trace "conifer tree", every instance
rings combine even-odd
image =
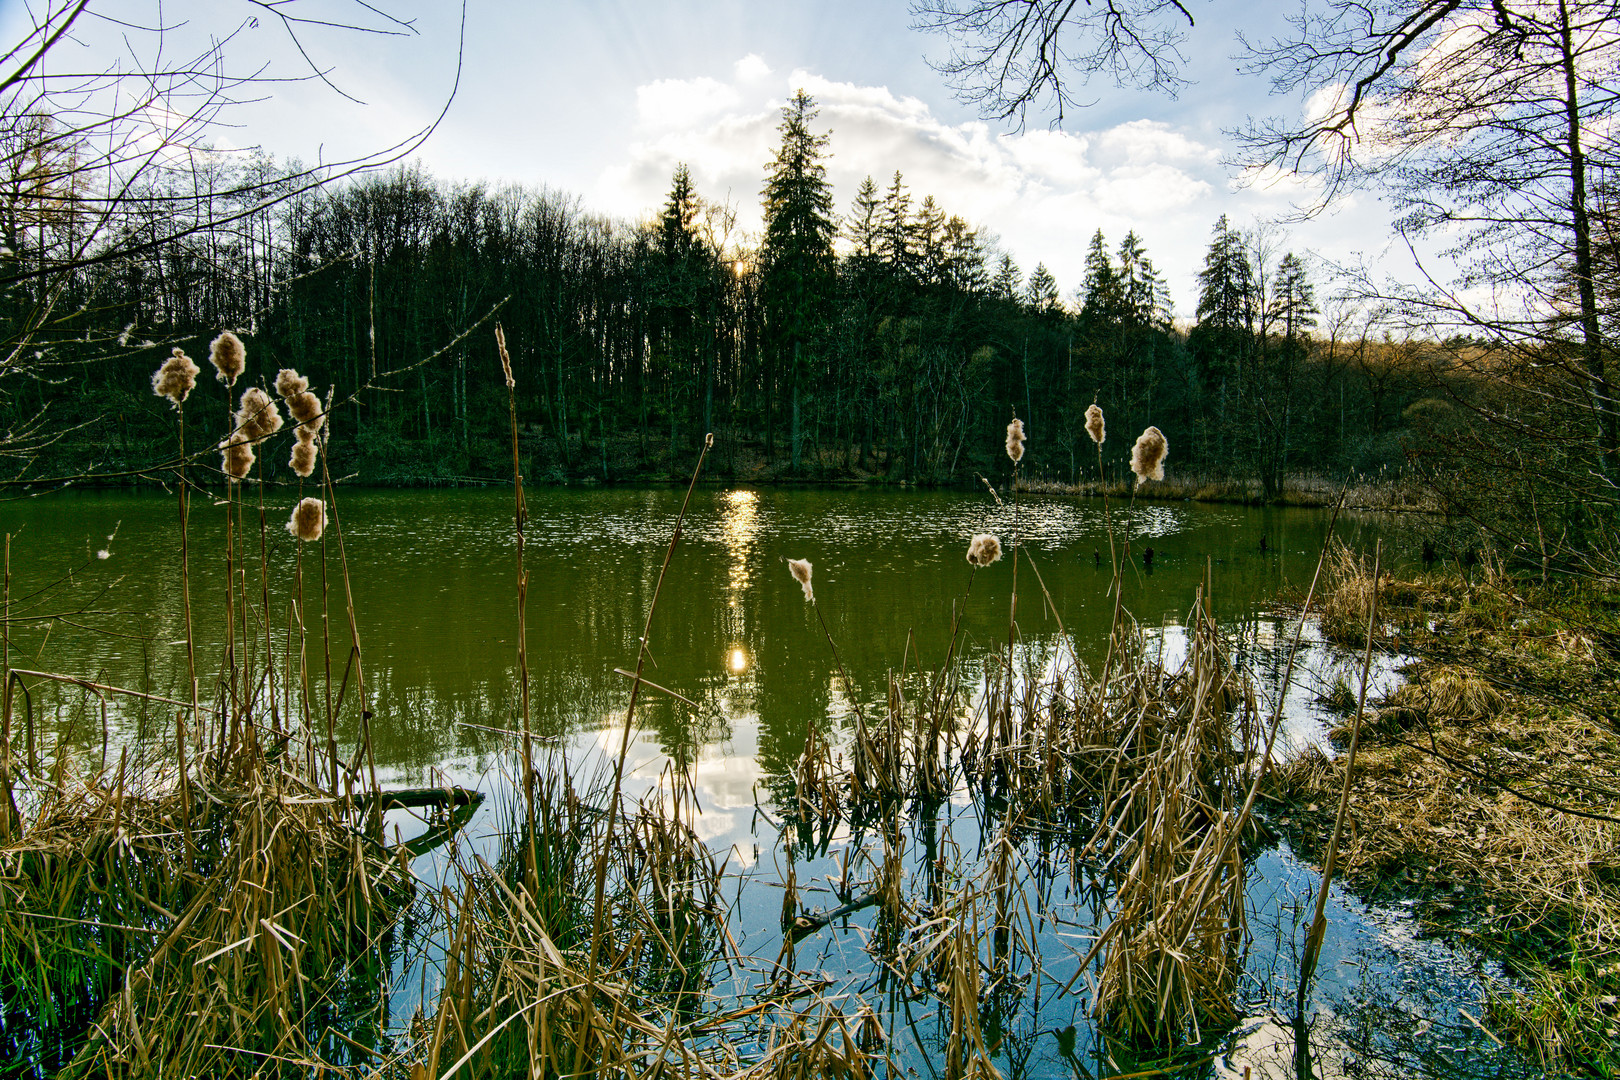
[[[880,211],[884,201],[879,197],[873,178],[868,174],[863,180],[853,204],[851,212],[846,224],[845,234],[853,249],[852,254],[857,260],[870,261],[878,257],[882,237]]]
[[[902,173],[897,170],[885,195],[881,215],[879,251],[886,265],[897,275],[910,276],[915,263],[909,193],[904,185]]]
[[[1058,285],[1054,277],[1043,263],[1039,263],[1030,276],[1026,289],[1025,302],[1034,311],[1041,314],[1057,313],[1061,310]]]
[[[1019,297],[1022,281],[1022,272],[1010,254],[1003,252],[997,262],[995,274],[990,282],[990,294],[998,299],[1008,302],[1015,302]]]
[[[827,303],[832,295],[835,271],[833,240],[838,230],[833,217],[833,197],[824,162],[830,135],[813,133],[810,126],[818,113],[813,99],[801,88],[781,111],[781,144],[769,167],[763,194],[765,227],[761,253],[763,273],[762,290],[767,328],[776,346],[779,365],[786,364],[791,403],[790,436],[792,466],[796,470],[802,465],[802,397],[806,386],[804,349],[825,317]]]
[[[1272,324],[1282,324],[1285,342],[1293,342],[1307,330],[1316,325],[1315,315],[1320,313],[1315,301],[1313,286],[1309,283],[1304,262],[1290,251],[1278,264],[1269,304]]]

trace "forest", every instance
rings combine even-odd
[[[692,155],[634,217],[612,217],[542,175],[500,185],[428,168],[422,156],[466,79],[510,106],[510,42],[537,37],[526,5],[462,5],[453,81],[411,135],[306,162],[236,120],[273,97],[358,105],[323,59],[360,41],[399,77],[412,35],[449,40],[442,15],[375,0],[132,3],[34,0],[1,10],[0,279],[0,1077],[576,1077],[592,1080],[1195,1078],[1620,1076],[1620,403],[1620,8],[1615,0],[1311,0],[1294,21],[1238,25],[1234,61],[1290,101],[1269,120],[1211,84],[1232,184],[1274,174],[1302,194],[1290,217],[1248,220],[1215,195],[1194,294],[1174,297],[1140,230],[1091,228],[1078,282],[1053,276],[1075,252],[1015,250],[915,168],[876,168],[851,194],[828,180],[840,135],[805,88],[839,86],[807,60],[752,113],[760,212],[701,187]],[[912,0],[910,29],[949,43],[929,64],[990,131],[1091,108],[1091,91],[1173,93],[1192,84],[1215,0]],[[1337,263],[1294,242],[1287,228],[1359,195],[1380,203],[1377,241],[1413,262]],[[559,50],[624,44],[612,5],[589,5],[573,39],[535,41],[531,66],[581,69]],[[670,21],[640,4],[649,38],[736,17],[701,3]],[[620,70],[620,98],[671,84]]]
[[[463,336],[482,321],[500,320],[512,345],[520,422],[534,480],[612,482],[678,473],[705,432],[717,433],[721,474],[743,478],[958,483],[989,469],[993,435],[1016,410],[1034,431],[1030,475],[1072,484],[1088,462],[1083,409],[1101,400],[1125,430],[1155,422],[1169,432],[1182,473],[1254,479],[1274,498],[1292,472],[1378,475],[1405,470],[1412,427],[1458,386],[1455,347],[1384,326],[1375,307],[1321,299],[1308,253],[1288,251],[1277,228],[1243,229],[1222,217],[1213,224],[1193,317],[1181,317],[1137,234],[1092,237],[1084,280],[1065,291],[1041,262],[1026,272],[986,229],[951,213],[944,199],[912,190],[898,171],[881,183],[869,177],[848,207],[836,208],[822,162],[831,149],[803,92],[782,108],[778,154],[763,170],[764,236],[741,234],[735,207],[705,197],[680,167],[663,203],[635,222],[602,218],[570,192],[437,178],[410,163],[271,203],[262,194],[300,168],[218,155],[187,177],[166,177],[163,215],[231,216],[229,225],[85,266],[71,275],[33,342],[28,371],[0,401],[8,430],[45,415],[55,441],[12,448],[10,479],[127,481],[166,457],[171,427],[138,378],[177,345],[198,356],[222,327],[240,330],[254,351],[337,389],[332,456],[364,484],[443,484],[501,476],[506,395],[500,371]],[[52,257],[76,240],[70,176],[54,179],[48,159],[8,176],[0,214],[1,274]],[[23,281],[4,294],[15,327],[46,297]],[[134,237],[152,221],[120,223]]]

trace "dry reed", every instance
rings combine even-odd
[[[325,530],[326,524],[325,504],[320,499],[313,497],[306,497],[295,506],[287,525],[287,531],[301,541],[313,543],[320,540]]]
[[[1085,429],[1094,444],[1101,446],[1105,441],[1106,436],[1104,415],[1102,409],[1095,402],[1087,408],[1085,415]]]
[[[170,357],[158,368],[151,379],[154,395],[168,398],[176,409],[180,408],[194,387],[200,368],[177,346]]]
[[[1164,480],[1164,464],[1168,451],[1168,445],[1164,435],[1156,426],[1149,426],[1138,438],[1133,446],[1130,467],[1139,485],[1149,480],[1160,481]]]
[[[232,387],[245,368],[245,348],[239,337],[227,329],[212,341],[210,347],[210,360],[216,369],[216,378],[228,387]]]
[[[966,557],[967,561],[976,567],[987,567],[1001,559],[1002,551],[999,539],[992,534],[981,533],[972,536]]]
[[[787,564],[793,578],[800,586],[806,602],[814,602],[812,583],[813,565],[807,560],[798,560],[790,559]]]

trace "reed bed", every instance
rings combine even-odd
[[[1250,810],[1276,734],[1201,594],[1185,620],[1186,660],[1172,665],[1122,602],[1131,538],[1112,534],[1114,622],[1101,672],[1087,670],[1062,627],[1050,653],[1021,636],[1016,585],[1021,569],[1056,615],[1036,560],[1018,538],[972,537],[967,585],[943,659],[925,664],[909,641],[879,705],[867,702],[844,669],[804,559],[788,563],[816,617],[853,713],[843,731],[810,732],[795,768],[776,785],[777,874],[738,875],[703,843],[691,763],[677,760],[640,796],[625,789],[642,692],[675,694],[644,679],[660,596],[709,447],[699,457],[645,617],[623,728],[589,777],[555,746],[537,755],[527,699],[525,504],[513,411],[519,712],[493,781],[506,795],[486,812],[477,842],[461,842],[462,813],[445,824],[431,882],[414,863],[422,844],[387,845],[371,748],[373,729],[334,488],[326,469],[327,410],[298,372],[283,368],[274,382],[296,425],[252,427],[248,447],[291,436],[299,489],[275,505],[297,545],[294,579],[273,584],[265,555],[266,491],[259,485],[260,593],[249,593],[248,457],[227,455],[227,625],[217,693],[201,688],[187,596],[188,691],[173,700],[174,736],[92,769],[65,744],[41,758],[33,744],[26,679],[58,678],[97,698],[131,692],[7,665],[0,742],[0,985],[10,1046],[37,1076],[667,1077],[671,1080],[843,1080],[898,1076],[922,1063],[943,1080],[999,1080],[1032,1038],[1043,999],[1070,997],[1098,1023],[1102,1061],[1165,1061],[1231,1026],[1247,940],[1244,857],[1257,832]],[[960,617],[980,573],[1008,573],[1014,584],[1005,643],[964,658]],[[739,943],[745,887],[780,889],[780,925]],[[182,432],[196,367],[175,357],[153,385],[175,404]],[[1137,486],[1163,483],[1165,437],[1151,427],[1138,442]],[[1016,417],[1006,430],[1017,521],[1018,470],[1031,434]],[[244,394],[231,423],[245,430],[273,399],[263,389]],[[348,609],[348,652],[329,630],[334,593]],[[247,361],[232,337],[223,355],[233,384]],[[181,581],[193,550],[181,494]],[[400,1016],[390,1003],[415,982],[415,1013]],[[498,329],[497,346],[515,409],[516,377]],[[30,738],[13,739],[18,707]],[[175,480],[188,491],[183,448]],[[849,975],[828,975],[836,953]]]
[[[1356,771],[1349,779],[1348,830],[1341,857],[1345,880],[1360,894],[1378,900],[1412,899],[1425,926],[1472,943],[1520,978],[1520,987],[1499,991],[1484,1021],[1499,1038],[1539,1054],[1548,1071],[1612,1072],[1620,1063],[1613,1006],[1620,987],[1620,869],[1614,778],[1620,770],[1613,706],[1620,692],[1613,674],[1613,599],[1512,580],[1487,561],[1482,572],[1466,577],[1453,572],[1381,578],[1375,587],[1365,562],[1340,554],[1327,602],[1335,610],[1354,610],[1377,591],[1381,631],[1410,656],[1405,682],[1367,713]],[[1344,764],[1309,752],[1275,772],[1271,796],[1294,844],[1307,853],[1318,851],[1331,825],[1328,807],[1346,783]]]

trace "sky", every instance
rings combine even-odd
[[[266,83],[211,136],[219,147],[260,147],[278,157],[331,161],[355,157],[395,144],[449,111],[415,157],[435,176],[449,180],[549,187],[576,193],[588,209],[634,220],[657,212],[678,163],[687,163],[700,196],[733,204],[742,234],[758,234],[763,173],[777,143],[781,107],[796,88],[804,87],[820,105],[816,128],[831,133],[828,172],[840,213],[848,211],[862,178],[871,174],[882,188],[899,169],[917,204],[926,195],[998,240],[1026,274],[1044,262],[1067,298],[1081,280],[1085,249],[1099,227],[1112,250],[1133,229],[1168,282],[1178,318],[1193,316],[1197,279],[1214,221],[1224,212],[1239,227],[1285,215],[1312,190],[1292,177],[1256,186],[1222,162],[1234,149],[1226,132],[1253,116],[1299,114],[1300,102],[1271,96],[1265,77],[1238,73],[1236,30],[1257,38],[1281,31],[1292,2],[1191,0],[1184,73],[1193,83],[1175,97],[1093,83],[1056,130],[1048,113],[1031,112],[1024,130],[981,120],[929,63],[946,55],[945,39],[917,30],[907,0],[844,0],[794,5],[746,0],[550,0],[547,4],[489,0],[375,0],[373,6],[410,25],[388,24],[356,0],[297,0],[284,10],[311,20],[298,29],[307,64],[282,22],[244,0],[98,0],[61,55],[83,65],[119,59],[131,67],[151,52],[155,38],[129,29],[163,20],[170,54],[234,32],[226,47],[228,65],[290,81]],[[1312,221],[1288,225],[1282,248],[1317,254],[1319,291],[1332,292],[1326,263],[1391,259],[1387,209],[1362,193]],[[0,31],[8,45],[43,0],[0,0]],[[368,33],[322,24],[364,23],[396,32]],[[312,63],[326,73],[326,82],[305,78]]]

